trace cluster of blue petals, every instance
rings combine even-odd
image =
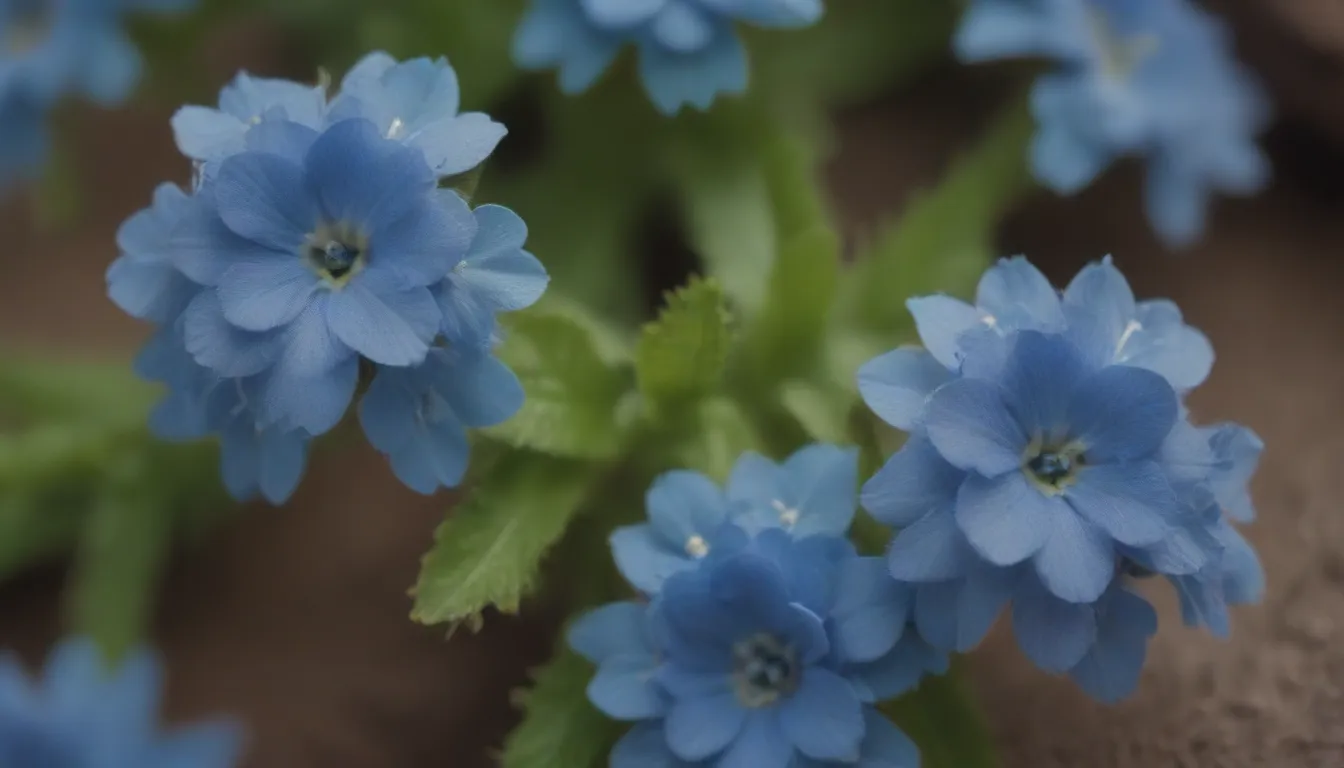
[[[329,100],[325,87],[240,75],[221,92],[218,108],[184,107],[172,120],[179,149],[195,163],[195,181],[190,191],[168,183],[157,189],[151,206],[129,218],[117,236],[121,254],[107,272],[109,295],[125,312],[160,326],[136,364],[141,376],[166,384],[170,393],[151,416],[153,430],[166,439],[190,440],[217,433],[222,442],[222,473],[227,488],[240,499],[260,494],[275,504],[288,499],[302,476],[309,442],[340,423],[364,383],[358,418],[368,438],[406,485],[423,494],[460,482],[469,459],[465,429],[498,424],[520,409],[524,395],[516,376],[493,356],[499,313],[524,308],[539,299],[549,281],[543,267],[524,247],[528,229],[514,212],[491,204],[474,208],[443,181],[481,165],[506,132],[483,113],[459,113],[458,80],[446,60],[417,59],[400,63],[383,53],[367,55],[345,78],[339,93]]]
[[[560,88],[567,93],[583,92],[607,70],[627,43],[638,48],[640,77],[653,103],[665,114],[674,114],[687,104],[706,110],[720,93],[737,94],[746,91],[749,73],[746,51],[734,27],[739,22],[765,28],[798,28],[814,24],[823,14],[822,0],[535,0],[514,35],[513,56],[518,65],[532,69],[559,68]]]
[[[1224,23],[1187,0],[974,0],[954,41],[960,59],[970,62],[1025,56],[1050,58],[1062,66],[1037,80],[1031,102],[1039,127],[1032,150],[1032,164],[1037,179],[1062,194],[1072,194],[1091,183],[1101,171],[1119,157],[1141,157],[1146,161],[1146,210],[1156,230],[1170,245],[1188,245],[1202,230],[1211,193],[1251,194],[1265,185],[1270,169],[1254,138],[1266,125],[1270,111],[1261,87],[1233,56],[1231,35]]]
[[[28,768],[226,768],[237,765],[244,745],[240,727],[228,721],[205,722],[168,731],[159,729],[158,711],[162,696],[162,669],[154,655],[143,651],[134,653],[111,670],[93,643],[80,638],[63,641],[50,655],[40,680],[30,680],[19,660],[10,654],[0,658],[0,765]]]
[[[1021,649],[1042,669],[1068,674],[1092,696],[1107,702],[1124,698],[1136,686],[1157,615],[1135,588],[1141,580],[1161,575],[1178,589],[1186,622],[1226,636],[1229,605],[1259,600],[1264,576],[1252,548],[1230,524],[1254,517],[1247,486],[1263,447],[1253,431],[1233,423],[1201,428],[1191,423],[1183,398],[1209,375],[1214,353],[1204,334],[1185,324],[1177,306],[1166,300],[1138,301],[1110,258],[1084,268],[1061,294],[1024,258],[1002,260],[982,277],[973,305],[940,294],[907,302],[925,347],[900,348],[867,362],[857,374],[861,394],[880,419],[910,434],[904,446],[865,484],[860,503],[876,518],[898,529],[887,556],[891,575],[916,590],[915,621],[923,637],[942,649],[964,651],[978,644],[1006,605]]]
[[[673,471],[659,477],[646,495],[648,522],[615,530],[610,541],[618,568],[645,599],[607,605],[580,617],[569,633],[570,645],[599,668],[587,691],[591,701],[611,718],[635,723],[611,754],[611,767],[712,766],[719,768],[814,768],[843,765],[870,768],[915,768],[920,760],[915,745],[873,706],[913,688],[924,675],[945,673],[949,657],[926,643],[913,624],[916,589],[890,578],[882,558],[860,557],[845,536],[857,507],[857,451],[814,443],[779,464],[754,453],[741,457],[724,489],[697,472]]]
[[[46,119],[51,107],[67,95],[81,96],[100,106],[113,106],[124,102],[140,79],[143,63],[139,53],[122,28],[122,16],[135,11],[174,12],[192,8],[198,0],[0,0],[0,189],[37,171],[47,153]]]

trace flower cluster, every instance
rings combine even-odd
[[[97,648],[87,640],[73,639],[62,642],[50,655],[39,687],[30,682],[20,662],[12,655],[0,660],[0,765],[33,767],[48,766],[97,766],[149,768],[229,768],[236,765],[244,745],[239,727],[223,721],[202,723],[166,733],[157,732],[158,709],[162,693],[162,671],[156,658],[147,652],[137,652],[110,671]]]
[[[674,114],[686,103],[705,110],[720,93],[743,93],[748,81],[747,54],[734,28],[736,22],[774,28],[796,28],[814,24],[823,14],[822,0],[535,0],[516,32],[512,49],[518,65],[532,69],[559,68],[561,89],[567,93],[583,92],[610,66],[624,46],[632,43],[639,51],[639,74],[654,104],[664,113]]]
[[[657,765],[780,768],[849,764],[914,768],[919,762],[915,745],[872,706],[913,688],[925,674],[946,672],[948,658],[923,640],[912,623],[915,589],[890,578],[881,558],[860,557],[844,536],[856,509],[857,451],[811,444],[780,465],[753,453],[740,458],[724,490],[697,472],[675,471],[659,477],[647,494],[648,523],[618,529],[611,538],[618,569],[648,600],[610,604],[581,617],[569,632],[570,646],[599,667],[588,689],[589,700],[610,717],[636,723],[611,754],[612,768]]]
[[[1256,601],[1263,588],[1263,574],[1254,553],[1228,520],[1248,521],[1253,515],[1246,487],[1263,446],[1253,432],[1234,423],[1202,428],[1192,425],[1182,399],[1209,374],[1214,356],[1206,337],[1186,324],[1174,303],[1162,300],[1137,302],[1124,278],[1108,259],[1084,268],[1061,294],[1023,258],[1002,261],[983,276],[973,306],[942,295],[908,301],[925,348],[900,348],[866,363],[859,371],[860,392],[879,418],[909,433],[908,441],[863,488],[860,503],[878,519],[899,529],[887,555],[891,575],[918,590],[916,621],[923,636],[938,647],[964,651],[980,642],[1001,610],[1011,602],[1014,631],[1023,650],[1040,668],[1069,675],[1093,696],[1109,702],[1126,696],[1136,684],[1157,615],[1134,590],[1137,580],[1161,574],[1177,587],[1187,622],[1226,635],[1228,604]]]
[[[46,154],[46,115],[55,103],[68,94],[79,94],[104,107],[124,102],[138,82],[142,67],[140,55],[121,27],[121,18],[125,13],[141,10],[165,12],[185,10],[195,5],[196,0],[0,0],[0,190],[16,178],[35,172]]]
[[[1048,186],[1066,195],[1079,191],[1119,156],[1141,156],[1147,161],[1146,209],[1158,233],[1172,245],[1185,245],[1201,231],[1211,191],[1251,194],[1265,185],[1270,168],[1254,141],[1267,122],[1269,108],[1260,87],[1233,57],[1230,34],[1222,22],[1186,0],[974,0],[956,37],[956,48],[962,61],[978,61],[1023,56],[1044,56],[1061,62],[1062,68],[1038,79],[1031,96],[1039,128],[1031,153],[1035,175]]]
[[[474,169],[492,152],[506,130],[481,113],[458,113],[458,82],[447,61],[420,59],[400,63],[377,52],[359,62],[330,101],[323,88],[241,75],[221,93],[218,109],[186,106],[172,120],[180,150],[195,162],[196,180],[190,193],[168,183],[156,190],[152,206],[128,219],[117,236],[121,254],[108,271],[109,295],[126,312],[160,327],[136,364],[143,377],[165,383],[171,392],[151,417],[154,431],[168,439],[195,439],[214,432],[221,437],[224,483],[240,499],[257,493],[278,504],[293,492],[303,472],[308,442],[340,423],[363,382],[359,419],[370,442],[390,459],[397,477],[421,494],[459,483],[468,461],[465,428],[497,424],[518,411],[524,395],[515,376],[492,355],[498,313],[524,308],[538,299],[547,285],[546,271],[523,247],[527,232],[522,220],[506,208],[486,204],[475,209],[441,181]]]

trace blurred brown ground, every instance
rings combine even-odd
[[[1254,488],[1262,519],[1248,530],[1264,559],[1270,586],[1264,605],[1237,610],[1233,640],[1224,643],[1182,628],[1169,593],[1154,589],[1164,620],[1137,695],[1117,707],[1103,707],[1028,665],[1002,630],[973,656],[972,676],[1008,768],[1339,768],[1344,765],[1344,517],[1335,510],[1344,494],[1344,366],[1339,357],[1344,336],[1344,215],[1344,164],[1291,131],[1278,140],[1283,158],[1310,156],[1307,165],[1285,169],[1274,188],[1253,202],[1222,202],[1204,244],[1186,254],[1167,254],[1155,244],[1139,212],[1136,174],[1124,170],[1067,204],[1042,195],[1004,227],[1004,253],[1024,252],[1063,279],[1084,262],[1112,252],[1143,296],[1170,296],[1214,339],[1220,362],[1192,405],[1202,422],[1235,419],[1257,428],[1269,446]],[[161,601],[156,639],[171,664],[170,711],[176,719],[230,711],[247,719],[254,735],[249,768],[401,768],[490,766],[489,751],[510,724],[509,691],[547,651],[549,618],[491,619],[483,634],[453,637],[412,625],[406,591],[448,499],[419,497],[399,487],[378,457],[362,449],[314,467],[290,506],[254,509],[175,563]],[[102,354],[129,351],[145,332],[103,299],[102,270],[114,255],[112,235],[119,221],[146,202],[157,181],[183,175],[162,113],[144,109],[88,118],[81,148],[92,204],[73,232],[34,233],[20,205],[0,209],[6,279],[0,281],[0,339]],[[860,236],[937,176],[953,149],[973,134],[981,98],[960,79],[944,77],[884,104],[843,116],[843,149],[829,173],[850,233]],[[0,646],[19,646],[35,659],[53,634],[61,574],[56,567],[0,588]]]

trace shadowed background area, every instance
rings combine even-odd
[[[1246,47],[1252,63],[1262,65],[1289,112],[1268,142],[1280,169],[1274,187],[1252,202],[1221,202],[1203,244],[1183,254],[1166,253],[1154,241],[1139,209],[1138,174],[1124,168],[1067,205],[1042,194],[1013,216],[1001,232],[1002,254],[1025,253],[1061,281],[1086,262],[1111,252],[1142,297],[1170,296],[1212,338],[1220,359],[1191,404],[1200,422],[1235,418],[1258,431],[1269,446],[1253,489],[1261,518],[1246,531],[1263,558],[1270,586],[1264,605],[1236,610],[1231,642],[1182,629],[1172,594],[1153,588],[1164,619],[1137,695],[1114,708],[1097,705],[1068,683],[1035,670],[1000,631],[972,657],[971,677],[1008,767],[1139,768],[1344,765],[1344,520],[1336,509],[1344,491],[1344,421],[1343,304],[1344,184],[1342,90],[1344,18],[1310,15],[1325,4],[1227,2],[1233,19],[1255,30]],[[201,545],[182,551],[168,573],[154,633],[170,667],[169,709],[175,719],[227,711],[247,719],[253,734],[249,768],[483,766],[513,719],[510,692],[547,653],[556,616],[534,603],[523,620],[488,615],[483,633],[452,636],[410,623],[407,589],[451,496],[418,497],[395,481],[381,458],[362,445],[316,462],[293,501],[282,509],[250,508]],[[87,204],[73,230],[36,231],[22,199],[0,209],[6,279],[0,282],[0,340],[109,358],[129,355],[147,331],[104,300],[103,270],[115,255],[113,233],[123,218],[146,203],[156,182],[187,174],[172,146],[166,112],[134,108],[118,114],[87,114],[77,159],[89,178]],[[950,70],[872,106],[840,116],[842,143],[827,172],[848,237],[859,240],[938,175],[991,109],[994,87]],[[54,636],[63,568],[55,564],[0,588],[0,642],[36,660]],[[279,41],[251,33],[212,55],[218,82],[240,66],[267,73]],[[1318,73],[1313,83],[1292,75],[1303,68]]]

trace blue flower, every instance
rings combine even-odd
[[[894,578],[915,588],[914,620],[920,635],[935,647],[965,652],[980,643],[1001,611],[1010,606],[1017,643],[1038,667],[1071,675],[1087,692],[1107,702],[1123,696],[1135,686],[1155,620],[1150,607],[1130,591],[1137,579],[1160,575],[1176,585],[1187,621],[1226,635],[1228,604],[1258,600],[1264,576],[1252,550],[1226,520],[1253,516],[1247,485],[1263,446],[1253,432],[1232,423],[1201,429],[1191,425],[1179,395],[1205,380],[1214,358],[1206,337],[1184,324],[1176,305],[1163,301],[1138,302],[1110,260],[1084,268],[1061,295],[1023,259],[996,264],[982,279],[974,306],[943,296],[909,302],[927,349],[902,348],[878,357],[859,369],[860,393],[879,417],[911,434],[904,445],[863,487],[859,501],[875,518],[898,529],[888,551],[887,567]]]
[[[383,136],[423,151],[428,163],[438,176],[446,177],[464,173],[478,166],[491,154],[507,132],[504,126],[480,112],[459,113],[460,93],[456,72],[443,57],[435,60],[420,58],[399,63],[386,53],[376,52],[366,56],[351,69],[342,82],[341,95],[332,103],[331,118],[337,120],[358,117],[372,121]]]
[[[424,360],[443,320],[431,289],[464,256],[476,225],[465,202],[450,190],[440,190],[421,153],[381,137],[371,122],[354,119],[335,124],[320,135],[295,123],[262,123],[248,137],[273,133],[288,154],[251,150],[225,159],[212,186],[206,187],[223,225],[200,232],[220,274],[212,290],[186,309],[187,324],[216,330],[187,336],[188,348],[200,362],[229,376],[268,372],[262,415],[265,423],[284,423],[316,435],[326,432],[343,416],[354,393],[360,357],[385,366],[417,365]],[[222,370],[228,360],[244,369]]]
[[[443,317],[442,331],[449,342],[481,347],[490,346],[496,339],[496,319],[499,314],[524,309],[536,302],[545,291],[549,278],[543,266],[524,246],[528,233],[526,225],[516,213],[499,205],[481,205],[473,211],[476,223],[476,234],[466,255],[433,290]]]
[[[911,742],[879,718],[872,704],[911,689],[925,673],[946,671],[947,658],[929,647],[910,627],[911,591],[887,577],[881,559],[858,557],[846,540],[825,535],[799,539],[776,527],[715,550],[692,569],[671,576],[652,605],[625,603],[604,607],[583,617],[569,633],[571,647],[600,666],[589,688],[589,700],[614,719],[640,722],[612,752],[613,768],[666,764],[712,764],[724,768],[843,764],[914,766],[918,758]]]
[[[65,640],[52,652],[40,681],[30,681],[16,656],[0,659],[0,764],[8,766],[135,766],[139,768],[230,768],[238,763],[243,747],[241,729],[226,721],[207,722],[166,731],[158,729],[158,710],[162,694],[162,671],[156,657],[145,651],[135,652],[110,672],[97,648],[86,639]]]
[[[804,27],[815,23],[823,13],[822,0],[535,0],[516,32],[513,44],[514,61],[528,69],[559,68],[561,89],[568,94],[584,91],[608,69],[626,43],[638,48],[640,77],[656,106],[669,116],[687,104],[706,110],[720,93],[742,93],[749,79],[746,52],[734,28],[735,21],[761,27],[788,28]]]
[[[649,523],[618,528],[610,538],[617,567],[631,584],[647,594],[656,594],[664,580],[675,572],[692,568],[700,559],[720,546],[738,546],[747,537],[768,528],[783,529],[798,539],[816,535],[842,536],[848,529],[856,509],[857,450],[816,443],[800,449],[780,465],[752,451],[742,455],[733,467],[725,492],[703,474],[678,469],[657,477],[645,498]]]
[[[359,420],[371,444],[390,459],[395,475],[407,486],[422,494],[431,494],[440,487],[458,486],[467,468],[469,449],[465,428],[494,426],[513,416],[523,404],[524,394],[520,382],[508,367],[487,353],[469,348],[440,347],[432,349],[422,365],[403,368],[380,366],[371,386],[360,402]]]
[[[281,79],[258,78],[242,71],[220,92],[218,109],[191,105],[180,108],[171,120],[178,149],[186,156],[200,162],[219,161],[246,148],[245,138],[250,129],[264,120],[285,120],[315,129],[322,127],[327,111],[326,88],[321,85],[313,86]]]
[[[1040,55],[1060,61],[1060,70],[1040,77],[1032,93],[1032,108],[1040,127],[1032,148],[1032,165],[1037,178],[1055,190],[1070,195],[1088,184],[1117,157],[1140,156],[1147,160],[1146,204],[1150,220],[1163,238],[1175,245],[1189,244],[1202,230],[1208,198],[1214,190],[1248,195],[1265,185],[1269,165],[1255,143],[1255,135],[1267,125],[1268,109],[1259,85],[1234,59],[1229,35],[1222,22],[1184,0],[978,0],[969,9],[956,38],[956,51],[964,62]]]

